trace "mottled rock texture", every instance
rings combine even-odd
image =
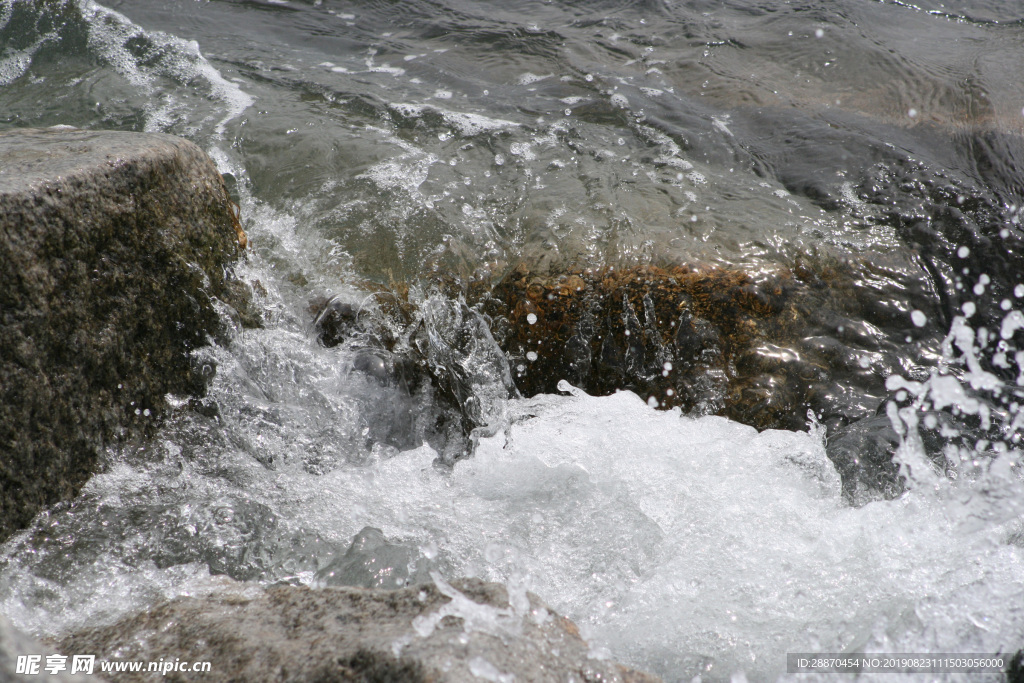
[[[25,524],[42,508],[75,495],[97,465],[99,450],[113,439],[143,432],[163,406],[166,393],[193,394],[203,391],[202,372],[190,367],[189,352],[207,341],[220,325],[212,297],[229,297],[225,267],[236,258],[245,241],[222,180],[211,160],[193,143],[167,135],[57,129],[0,132],[0,504],[0,541]]]
[[[550,611],[538,598],[527,593],[511,603],[505,587],[470,578],[393,590],[346,588],[273,587],[265,591],[225,592],[205,599],[185,598],[167,602],[111,626],[84,630],[63,639],[58,646],[65,652],[90,652],[109,659],[210,661],[212,666],[209,674],[123,675],[117,681],[187,681],[191,680],[300,682],[355,681],[421,682],[520,681],[563,683],[655,683],[658,679],[606,660],[591,659],[574,623]]]

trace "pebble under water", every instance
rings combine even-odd
[[[782,2],[435,2],[113,2],[0,2],[0,128],[60,125],[178,133],[200,144],[229,176],[251,245],[236,274],[252,288],[262,322],[255,327],[224,306],[224,335],[193,358],[211,384],[202,400],[172,395],[152,442],[111,444],[104,465],[76,500],[52,508],[0,548],[0,610],[23,630],[50,637],[120,617],[171,596],[212,592],[225,583],[389,586],[465,575],[507,583],[513,596],[531,590],[579,625],[593,652],[675,680],[848,680],[847,674],[787,675],[786,652],[1014,653],[1024,647],[1024,487],[1019,440],[1024,418],[1024,282],[1020,246],[1023,14],[1012,2]],[[782,271],[842,274],[801,280],[809,293],[794,333],[753,347],[762,387],[784,392],[787,368],[810,364],[826,373],[788,414],[798,429],[758,429],[721,416],[735,364],[708,368],[692,389],[702,400],[668,410],[632,390],[592,397],[561,377],[545,378],[548,393],[508,398],[519,365],[543,361],[544,345],[503,352],[501,330],[458,300],[476,281],[497,284],[522,263],[547,278],[575,270],[669,264],[741,270],[761,285]],[[313,322],[332,296],[400,340],[387,353],[358,334],[327,347]],[[889,486],[853,485],[860,462],[891,455]],[[400,351],[414,349],[420,325],[424,366],[459,381],[415,381]],[[382,292],[401,293],[416,311],[409,329],[398,325]],[[980,680],[977,675],[947,674],[939,680]],[[838,463],[836,443],[852,444]]]

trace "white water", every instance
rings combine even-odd
[[[418,550],[420,568],[437,567],[449,578],[467,575],[508,582],[514,591],[529,589],[578,622],[595,650],[677,680],[702,673],[705,680],[727,679],[740,670],[752,680],[774,679],[784,673],[786,652],[1013,652],[1024,629],[1024,558],[1017,501],[1024,501],[1017,451],[983,462],[957,481],[934,478],[896,500],[851,509],[840,500],[838,476],[825,456],[819,433],[762,432],[718,417],[693,418],[653,410],[631,392],[595,399],[564,385],[571,394],[509,401],[507,429],[481,441],[474,457],[448,471],[431,465],[437,455],[426,445],[410,452],[356,447],[378,390],[347,372],[344,351],[319,348],[271,289],[269,307],[282,313],[270,329],[239,332],[230,349],[212,349],[219,369],[210,395],[221,404],[220,423],[183,411],[151,450],[114,458],[112,470],[91,480],[80,505],[39,522],[40,534],[52,538],[29,551],[25,537],[7,546],[2,609],[24,628],[48,634],[112,619],[162,596],[209,591],[221,583],[197,557],[227,558],[228,571],[244,554],[265,558],[263,578],[308,583],[366,525],[380,528],[388,539]],[[180,557],[153,561],[148,549],[179,537]],[[303,469],[315,453],[325,475]],[[251,272],[272,276],[254,257]],[[281,222],[267,221],[263,230],[282,230]]]

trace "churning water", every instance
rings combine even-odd
[[[227,577],[261,583],[394,585],[439,571],[447,577],[473,575],[533,591],[579,624],[595,650],[674,680],[785,679],[786,652],[1016,652],[1024,643],[1024,483],[1021,473],[1024,263],[1021,246],[1024,13],[1010,0],[892,2],[792,0],[535,2],[276,0],[110,2],[0,1],[0,127],[63,125],[176,133],[199,143],[233,179],[252,247],[237,273],[255,287],[266,320],[262,329],[243,329],[226,313],[228,336],[195,356],[214,375],[202,409],[178,396],[152,443],[111,447],[105,467],[74,502],[54,508],[2,548],[0,602],[3,612],[24,629],[50,635],[117,618],[163,597],[215,590]],[[764,272],[804,262],[845,264],[860,306],[823,320],[792,348],[765,348],[765,357],[829,349],[828,411],[801,431],[757,430],[720,417],[655,410],[632,392],[594,398],[564,383],[561,394],[506,400],[493,338],[481,331],[473,348],[474,395],[487,419],[473,454],[450,467],[434,465],[440,445],[425,443],[432,389],[409,395],[359,370],[351,348],[318,345],[308,305],[333,294],[375,309],[361,282],[409,283],[430,324],[455,309],[428,285],[439,273],[465,279],[484,269],[496,278],[521,261],[538,269],[661,262],[709,264]],[[878,412],[904,436],[894,457],[905,480],[903,495],[852,506],[825,448],[826,435]]]

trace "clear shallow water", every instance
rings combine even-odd
[[[51,634],[116,617],[165,596],[212,590],[224,579],[313,583],[365,526],[378,527],[420,571],[482,576],[533,590],[581,625],[597,649],[672,680],[727,679],[738,670],[757,680],[782,677],[787,651],[1008,652],[1024,646],[1020,455],[1015,444],[1020,387],[1011,311],[1019,298],[1019,204],[1021,18],[1012,3],[978,3],[953,13],[937,3],[502,3],[188,3],[0,4],[0,126],[57,125],[167,131],[194,139],[235,179],[253,249],[239,274],[262,285],[265,329],[234,331],[230,345],[200,352],[217,371],[209,392],[219,417],[177,409],[152,445],[109,452],[109,465],[70,506],[57,508],[4,547],[0,592],[4,612],[27,630]],[[911,489],[899,499],[850,508],[817,432],[762,432],[719,418],[653,411],[632,394],[548,396],[502,402],[503,427],[451,470],[434,467],[430,446],[399,452],[375,437],[401,420],[425,420],[427,396],[399,398],[352,369],[349,351],[316,345],[307,304],[322,293],[361,298],[360,280],[426,282],[435,270],[466,277],[484,263],[498,274],[517,262],[613,264],[660,260],[772,269],[809,256],[849,258],[876,309],[826,332],[846,345],[845,361],[878,390],[857,395],[869,415],[888,390],[921,394],[902,422],[951,402],[1006,425],[997,441],[944,455],[953,479],[938,475],[910,441],[901,453]],[[978,405],[941,377],[926,382],[952,325],[947,358],[982,357],[984,368],[951,359],[944,370],[983,395]],[[976,306],[969,329],[954,321],[966,301]],[[1010,321],[1003,350],[996,336],[1004,317]],[[857,340],[843,337],[842,325],[859,325]]]

